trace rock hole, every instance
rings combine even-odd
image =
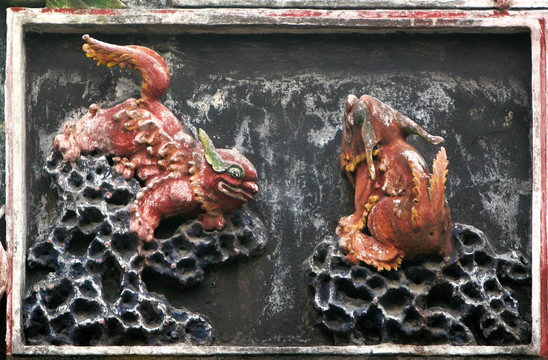
[[[74,345],[81,346],[88,346],[97,344],[101,338],[103,334],[103,330],[101,324],[96,323],[79,326],[74,330],[72,334],[71,339]]]
[[[139,240],[134,235],[129,233],[121,234],[116,233],[112,237],[111,245],[114,250],[121,254],[126,255],[132,255],[136,253],[139,245]]]
[[[476,263],[481,267],[488,267],[492,264],[493,260],[493,258],[482,251],[479,251],[474,254],[474,255]]]
[[[465,276],[465,273],[460,266],[456,263],[455,263],[448,266],[443,269],[443,274],[448,278],[455,281],[460,279]]]
[[[56,309],[64,303],[73,295],[73,289],[71,281],[67,279],[63,279],[60,283],[54,286],[51,290],[47,289],[45,292],[45,298],[44,302],[48,309]]]
[[[73,326],[74,326],[75,322],[73,318],[70,313],[65,313],[53,319],[51,322],[52,327],[54,331],[58,334],[65,335],[69,333]]]
[[[445,329],[448,325],[448,320],[445,315],[441,314],[442,313],[437,313],[427,318],[427,326],[434,328]]]
[[[79,212],[79,225],[83,227],[92,223],[100,223],[104,220],[104,216],[101,211],[100,209],[93,207],[86,207],[86,208],[80,211]]]
[[[245,247],[246,247],[253,242],[254,238],[253,232],[251,230],[247,229],[245,229],[242,233],[242,234],[237,237],[238,239],[239,244],[240,244]]]
[[[337,289],[347,295],[348,297],[366,302],[372,301],[373,297],[371,293],[365,288],[356,288],[350,280],[342,278],[343,279],[337,279],[335,283]]]
[[[67,210],[61,220],[62,222],[67,223],[76,220],[76,212],[71,210]],[[56,230],[58,230],[57,228]]]
[[[92,241],[89,247],[89,254],[92,258],[101,254],[105,251],[105,247],[103,243],[100,240],[96,239],[93,241]]]
[[[418,311],[414,308],[410,308],[405,311],[404,322],[406,325],[412,328],[416,328],[417,329],[422,327],[423,322],[423,318]]]
[[[122,321],[123,321],[126,326],[130,326],[137,323],[139,319],[139,316],[135,313],[131,312],[127,311],[129,312],[124,312],[121,316]]]
[[[127,190],[123,189],[121,190],[116,190],[112,192],[111,191],[111,196],[106,198],[106,202],[109,204],[123,206],[127,205],[131,202],[132,202],[134,198],[133,195]]]
[[[66,251],[71,254],[77,256],[83,256],[87,251],[90,244],[94,239],[95,237],[93,233],[88,235],[84,234],[79,230],[74,230],[71,235],[69,242],[66,248]]]
[[[518,325],[518,319],[516,315],[511,312],[507,310],[506,310],[500,315],[503,321],[509,326],[513,328],[516,328]]]
[[[383,316],[382,311],[375,306],[371,306],[366,313],[362,315],[357,318],[355,326],[355,330],[360,333],[363,338],[364,343],[367,345],[377,344],[382,341],[382,322]]]
[[[326,244],[322,244],[317,250],[314,254],[313,258],[314,264],[318,267],[325,263],[328,252],[328,247]]]
[[[118,298],[121,292],[121,287],[122,273],[119,265],[113,256],[109,256],[103,263],[105,270],[101,278],[104,299],[110,303],[114,303]]]
[[[81,263],[82,262],[72,263],[70,273],[72,277],[77,278],[82,277],[80,276],[84,275],[85,270],[83,264]]]
[[[186,330],[187,335],[196,343],[201,344],[205,343],[209,341],[209,329],[208,325],[201,320],[190,320],[187,325]]]
[[[75,172],[71,172],[70,176],[69,176],[67,181],[70,186],[76,189],[82,186],[84,180],[79,174]]]
[[[419,285],[425,283],[430,284],[435,278],[435,273],[423,267],[413,266],[405,269],[405,273],[408,280],[415,284]]]
[[[481,293],[481,289],[478,284],[476,284],[472,282],[469,282],[461,286],[461,289],[464,294],[470,298],[474,300],[480,300],[482,297]]]
[[[144,301],[138,306],[138,310],[142,316],[144,322],[147,326],[152,327],[157,327],[161,325],[165,316],[159,308],[157,304],[148,301]]]
[[[101,306],[97,302],[88,300],[87,299],[79,298],[74,301],[71,307],[76,317],[81,321],[88,320],[96,316],[101,314]]]
[[[330,303],[329,310],[324,313],[323,323],[330,329],[340,332],[344,332],[348,327],[350,323],[351,319],[349,314],[348,314],[341,308]]]
[[[155,230],[154,234],[155,238],[160,239],[168,239],[174,236],[179,228],[185,221],[184,217],[179,216],[175,216],[161,221],[157,228]]]
[[[491,308],[497,312],[499,312],[503,310],[504,308],[504,302],[499,299],[495,299],[490,302],[490,304]]]
[[[367,284],[373,289],[381,289],[385,287],[386,286],[386,282],[385,281],[381,276],[375,275],[368,280],[367,279]]]
[[[81,294],[87,297],[96,297],[98,294],[92,282],[88,280],[87,280],[82,284],[79,286]]]
[[[185,258],[178,261],[176,266],[178,270],[182,271],[186,271],[190,272],[196,270],[197,261],[193,258]]]
[[[222,249],[224,249],[230,252],[232,252],[234,249],[235,236],[232,234],[221,234],[219,238],[219,241]]]
[[[496,294],[500,293],[501,287],[501,286],[498,281],[499,280],[494,279],[490,279],[486,281],[485,281],[483,285],[485,291],[489,294]]]
[[[83,191],[83,196],[89,200],[95,201],[98,200],[102,199],[102,192],[99,188],[99,190],[97,190],[94,188],[90,187],[86,187]]]
[[[426,298],[426,304],[428,308],[436,307],[440,307],[446,309],[451,309],[454,307],[453,300],[453,288],[451,284],[445,282],[435,286],[431,289]]]
[[[412,300],[413,296],[407,289],[403,288],[398,288],[394,289],[390,289],[380,298],[379,302],[387,311],[394,312],[402,311],[405,305]]]
[[[462,267],[467,270],[470,271],[473,269],[474,265],[474,256],[472,255],[466,255],[461,257],[460,262]]]
[[[463,244],[468,247],[480,244],[482,243],[482,239],[472,232],[467,230],[466,230],[462,232],[461,236]]]
[[[132,291],[125,289],[121,295],[121,300],[123,305],[126,306],[132,306],[137,303],[138,299],[138,295]]]
[[[208,260],[206,261],[216,262],[221,256],[219,252],[213,243],[207,243],[209,244],[202,245],[197,248],[196,253],[196,257],[199,259]]]
[[[41,309],[38,308],[33,310],[28,321],[25,332],[27,339],[30,344],[41,344],[42,339],[49,335],[50,331],[48,318],[46,317],[44,313]]]

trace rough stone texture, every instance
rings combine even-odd
[[[373,344],[388,342],[403,344],[501,345],[524,344],[531,340],[531,320],[526,311],[527,304],[519,304],[517,299],[529,299],[531,291],[530,266],[523,256],[514,251],[498,256],[483,233],[471,226],[456,224],[452,236],[455,247],[454,261],[446,263],[437,256],[422,256],[412,260],[404,260],[400,270],[379,272],[367,265],[351,266],[336,244],[336,239],[328,238],[317,246],[310,260],[310,284],[314,289],[314,305],[321,313],[320,321],[323,327],[332,333],[336,343]]]
[[[149,271],[142,272],[149,290],[166,296],[173,307],[190,309],[206,317],[215,326],[216,344],[227,345],[313,346],[331,343],[329,336],[314,324],[318,315],[310,303],[310,295],[304,263],[320,240],[333,233],[341,216],[351,214],[354,190],[338,169],[341,138],[341,118],[346,94],[371,94],[404,113],[433,134],[443,136],[450,164],[447,194],[454,221],[471,224],[485,232],[498,252],[517,250],[530,257],[531,168],[529,135],[531,127],[531,61],[529,34],[322,34],[229,34],[220,29],[218,34],[128,35],[104,34],[100,39],[114,43],[149,46],[166,58],[172,72],[171,88],[161,101],[194,133],[202,127],[220,149],[235,147],[256,166],[261,191],[248,205],[263,220],[270,239],[264,255],[255,260],[211,268],[200,283],[181,294],[179,289],[154,277],[148,282]],[[28,247],[45,236],[54,220],[57,205],[41,167],[50,153],[53,139],[63,122],[83,116],[92,102],[106,108],[140,94],[140,80],[137,73],[99,66],[83,56],[81,34],[25,34],[27,56],[27,170],[28,196]],[[430,165],[438,148],[417,139],[409,139]],[[26,278],[27,287],[34,282]]]
[[[205,266],[229,261],[238,258],[246,258],[264,248],[266,242],[260,221],[246,209],[227,216],[228,224],[222,231],[204,232],[198,220],[168,224],[160,229],[162,238],[141,246],[137,238],[128,232],[129,218],[127,207],[141,189],[136,179],[125,180],[112,170],[106,156],[93,156],[81,157],[74,166],[63,162],[60,154],[55,152],[48,158],[45,170],[50,176],[58,193],[58,218],[46,236],[29,248],[28,263],[31,273],[38,278],[45,270],[48,274],[32,286],[25,300],[24,328],[28,344],[121,345],[188,343],[195,344],[207,344],[213,341],[212,326],[202,317],[189,311],[172,308],[164,297],[148,291],[142,276],[143,271],[151,271],[160,276],[169,276],[182,288],[202,280]]]
[[[158,9],[171,8],[172,4],[172,0],[123,0],[124,4],[128,7],[130,8],[145,9]]]

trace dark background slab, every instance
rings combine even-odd
[[[254,163],[259,173],[261,192],[249,205],[265,222],[270,238],[265,254],[255,260],[210,268],[203,283],[183,292],[158,279],[148,279],[149,289],[165,295],[173,305],[205,315],[215,329],[216,343],[222,345],[305,345],[330,344],[329,337],[316,327],[311,295],[307,285],[306,260],[319,240],[333,233],[339,218],[353,211],[353,192],[350,185],[338,171],[342,110],[346,95],[371,94],[414,119],[431,133],[444,136],[450,165],[447,195],[455,221],[476,226],[487,234],[499,252],[518,250],[530,258],[531,168],[531,77],[530,42],[528,34],[391,34],[387,35],[343,34],[286,34],[141,36],[137,37],[90,34],[107,42],[144,45],[152,48],[165,57],[172,71],[171,89],[162,100],[195,134],[199,126],[207,131],[218,148],[235,146]],[[49,181],[41,169],[52,145],[52,140],[63,122],[81,117],[92,102],[107,107],[139,95],[139,80],[135,73],[97,66],[83,55],[81,35],[31,34],[27,35],[27,174],[29,185],[29,244],[45,233],[55,214],[53,192],[48,189]],[[411,138],[429,164],[439,148]]]

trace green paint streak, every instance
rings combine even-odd
[[[46,7],[51,8],[63,8],[86,9],[90,8],[113,9],[119,9],[128,7],[124,3],[119,0],[46,0]]]

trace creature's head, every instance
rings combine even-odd
[[[433,144],[440,144],[444,139],[430,134],[411,119],[371,96],[367,95],[363,95],[359,99],[353,95],[349,95],[346,100],[345,109],[344,126],[346,146],[343,142],[343,150],[346,148],[352,151],[361,150],[362,146],[369,171],[371,179],[375,180],[375,170],[373,162],[373,155],[374,147],[378,144],[386,144],[396,141],[405,139],[409,134],[418,134],[427,141]],[[359,132],[359,138],[354,135],[357,129]]]
[[[242,155],[235,149],[215,149],[210,139],[204,131],[199,129],[199,137],[204,149],[204,156],[207,163],[204,169],[203,185],[205,197],[218,199],[220,208],[225,212],[230,212],[235,210],[254,197],[258,191],[256,170],[249,160]]]

